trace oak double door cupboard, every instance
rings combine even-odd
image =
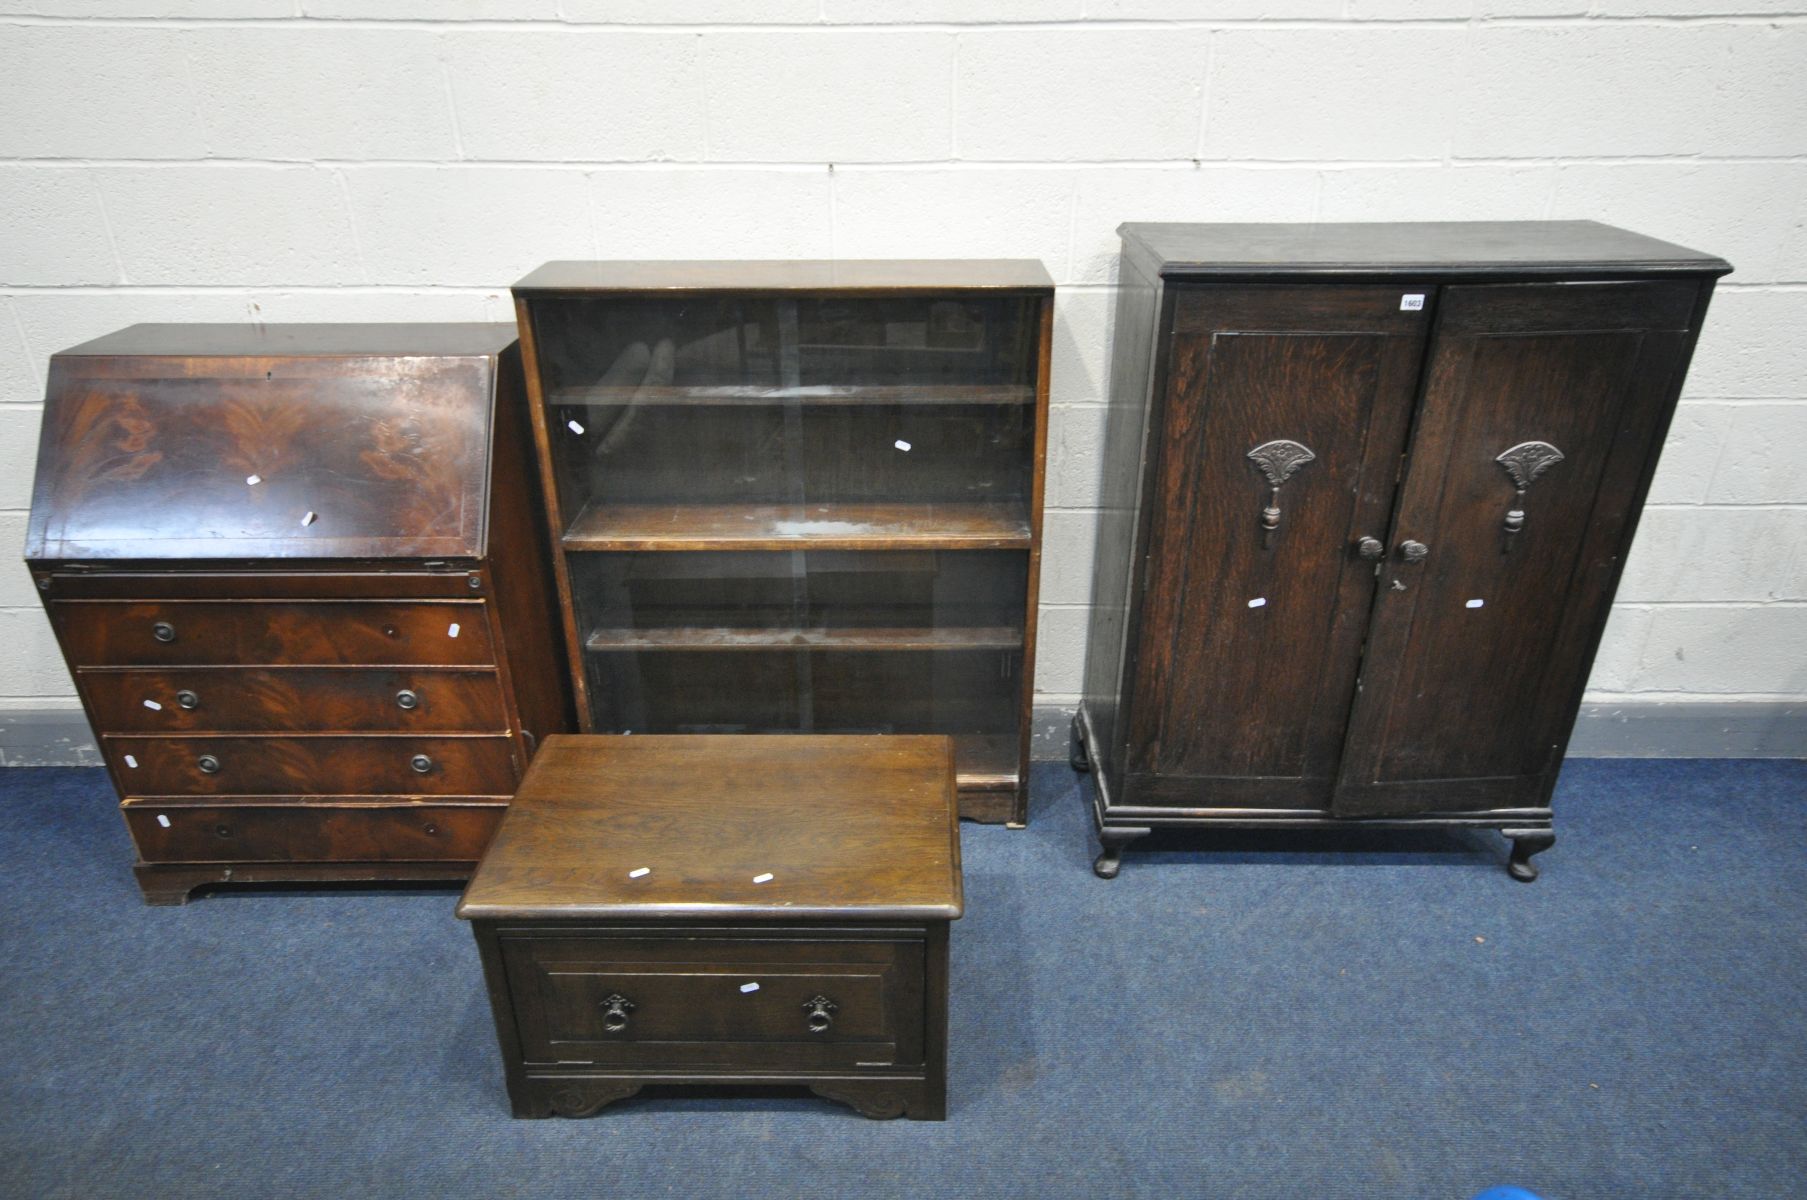
[[[1531,856],[1554,843],[1550,797],[1599,638],[1715,280],[1732,269],[1722,260],[1593,222],[1330,225],[1125,225],[1084,700],[1075,722],[1074,766],[1094,772],[1099,876],[1116,875],[1123,846],[1157,827],[1463,826],[1500,829],[1511,841],[1510,874],[1535,879]]]
[[[1018,261],[549,263],[514,286],[578,714],[583,732],[629,734],[851,733],[944,734],[953,737],[961,816],[1020,825],[1026,818],[1029,691],[1032,679],[1053,285],[1039,263]]]

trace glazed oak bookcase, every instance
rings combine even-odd
[[[1019,261],[555,262],[536,270],[513,288],[581,729],[601,733],[941,733],[955,738],[961,815],[986,822],[1023,823],[1038,580],[1053,286],[1040,263]]]

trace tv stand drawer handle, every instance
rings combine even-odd
[[[610,1032],[621,1032],[627,1029],[630,1015],[637,1007],[634,1002],[619,993],[612,993],[601,1002],[604,1012],[604,1029]]]
[[[826,996],[819,994],[802,1004],[806,1014],[806,1025],[810,1033],[821,1034],[830,1030],[838,1005]]]

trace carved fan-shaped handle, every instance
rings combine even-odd
[[[1261,524],[1264,549],[1271,546],[1273,536],[1279,526],[1282,514],[1279,505],[1280,489],[1298,469],[1317,458],[1315,453],[1302,443],[1288,439],[1276,439],[1258,445],[1247,452],[1246,457],[1255,464],[1265,478],[1270,488],[1268,504],[1262,509]]]
[[[1516,444],[1497,456],[1496,460],[1508,474],[1516,488],[1514,500],[1504,519],[1503,553],[1511,550],[1517,533],[1522,530],[1525,523],[1524,501],[1529,488],[1547,469],[1565,460],[1563,453],[1550,443],[1533,440]]]

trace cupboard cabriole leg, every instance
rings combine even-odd
[[[1511,877],[1522,882],[1532,882],[1538,878],[1540,870],[1530,861],[1532,856],[1551,848],[1556,840],[1554,831],[1549,829],[1537,829],[1525,830],[1510,829],[1501,831],[1512,843],[1507,869]]]
[[[1150,832],[1147,828],[1125,829],[1107,829],[1099,831],[1102,850],[1094,863],[1094,874],[1103,879],[1114,879],[1120,871],[1122,852],[1126,845]]]

